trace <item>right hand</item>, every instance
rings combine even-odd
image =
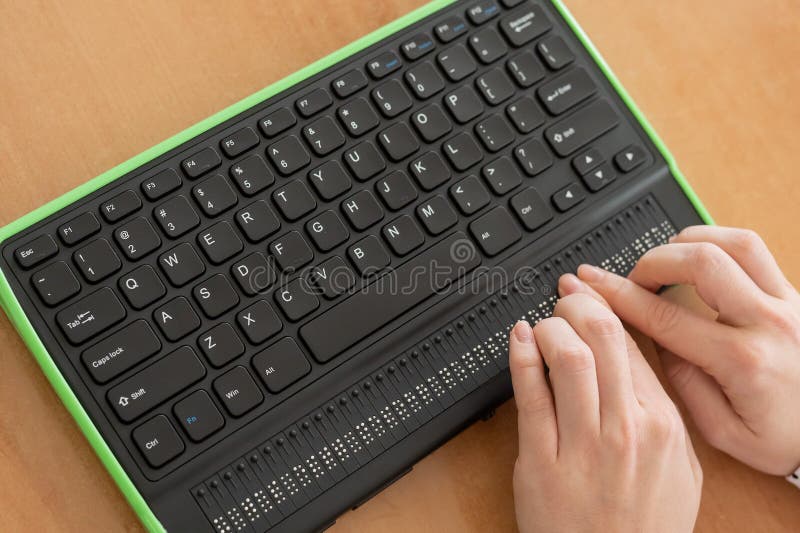
[[[756,469],[775,475],[788,475],[800,465],[800,296],[784,276],[763,241],[752,231],[719,227],[698,226],[685,229],[668,244],[650,250],[641,258],[627,279],[585,264],[578,269],[578,276],[602,296],[621,318],[655,340],[662,347],[661,358],[667,377],[683,401],[701,433],[712,445]],[[716,320],[706,318],[655,293],[661,287],[676,284],[693,285],[701,299],[718,313]]]

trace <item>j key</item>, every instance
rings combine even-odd
[[[579,154],[572,159],[572,164],[578,174],[583,175],[588,173],[605,161],[601,153],[595,148],[591,148]]]
[[[434,32],[441,41],[445,43],[449,42],[466,32],[468,28],[466,22],[461,17],[453,16],[443,21],[434,28]]]
[[[262,293],[273,284],[277,276],[274,265],[269,263],[267,259],[259,252],[254,252],[232,266],[231,271],[234,278],[243,291],[250,296]]]
[[[388,175],[383,179],[376,183],[376,190],[389,209],[393,210],[397,210],[405,206],[414,201],[417,197],[417,192],[415,187],[405,173],[401,171],[394,171]]]
[[[263,381],[268,390],[273,394],[277,394],[302,377],[310,372],[311,367],[304,355],[293,339],[285,337],[254,356],[252,362],[254,368]]]
[[[94,215],[90,211],[76,217],[67,223],[59,227],[58,232],[61,239],[65,244],[70,245],[77,243],[92,235],[100,230],[100,224]]]
[[[542,172],[553,165],[553,158],[541,142],[535,139],[532,139],[515,148],[514,152],[516,159],[528,175],[534,176]]]
[[[73,344],[78,344],[104,331],[125,318],[126,311],[110,287],[104,287],[61,310],[56,316],[56,321],[68,339]]]
[[[296,220],[316,209],[316,201],[306,186],[299,180],[291,180],[287,184],[273,192],[273,200],[282,214],[287,220],[292,221]]]
[[[220,142],[220,146],[228,158],[233,158],[258,145],[260,141],[258,136],[252,128],[248,127],[239,130],[224,138]]]
[[[516,92],[507,75],[501,69],[492,69],[476,79],[476,84],[488,104],[492,105],[496,105],[511,97]]]
[[[24,268],[29,268],[55,255],[58,251],[58,246],[52,236],[45,234],[36,238],[24,245],[16,249],[14,254],[18,263]]]
[[[645,162],[647,155],[641,147],[632,145],[615,155],[614,160],[617,166],[621,171],[626,173],[631,171]]]
[[[161,240],[156,232],[151,225],[145,218],[138,217],[129,221],[117,228],[114,232],[114,238],[121,249],[130,260],[136,260],[146,255],[156,249],[161,245]]]
[[[374,89],[371,94],[374,102],[382,113],[388,118],[394,117],[413,106],[411,98],[398,80],[391,80],[386,83]]]
[[[406,215],[403,215],[383,227],[382,232],[384,238],[396,255],[401,256],[406,255],[420,246],[424,243],[424,235],[412,218]]]
[[[524,6],[514,11],[500,21],[500,27],[505,36],[513,45],[518,47],[527,43],[546,32],[551,28],[551,24],[540,7],[527,2]]]
[[[200,221],[199,217],[186,198],[181,195],[179,195],[163,203],[154,209],[154,217],[166,235],[172,238],[176,238],[184,234],[199,225]]]
[[[457,216],[455,212],[444,197],[438,195],[431,198],[427,201],[419,205],[416,210],[417,215],[429,233],[433,235],[438,235],[454,225],[457,221]]]
[[[535,189],[529,187],[512,197],[510,203],[512,209],[524,226],[529,231],[533,231],[540,227],[553,218],[553,214],[551,209]]]
[[[267,147],[267,152],[274,165],[282,175],[287,176],[307,165],[310,161],[310,156],[295,135],[290,135]]]
[[[344,200],[341,205],[342,210],[354,229],[361,231],[371,226],[383,218],[383,210],[375,199],[371,192],[367,190],[363,190]]]
[[[153,313],[154,320],[159,327],[166,338],[171,341],[176,341],[184,337],[196,329],[200,326],[200,320],[188,300],[182,296],[173,299],[155,310]]]
[[[312,283],[326,299],[333,299],[349,290],[355,283],[355,277],[351,268],[338,256],[334,256],[312,269],[309,278]]]
[[[450,171],[438,154],[434,152],[427,152],[410,163],[409,167],[416,180],[424,190],[432,190],[440,185],[450,179],[451,175]]]
[[[469,176],[450,187],[450,195],[462,213],[468,216],[476,212],[490,203],[491,197],[486,189],[475,176]]]
[[[390,257],[384,247],[376,237],[371,235],[365,238],[348,248],[348,256],[360,274],[365,277],[373,275],[387,267],[390,263]]]
[[[357,98],[340,107],[337,112],[338,118],[352,136],[357,137],[362,135],[375,128],[379,123],[379,117],[368,102],[363,98]]]
[[[243,159],[230,167],[229,172],[230,177],[234,180],[241,192],[246,196],[252,196],[274,183],[275,179],[273,174],[261,156],[253,154]]]
[[[345,140],[344,136],[333,120],[329,116],[324,116],[310,123],[303,128],[303,134],[306,140],[317,155],[325,155],[336,149],[344,144]]]
[[[182,453],[186,447],[165,415],[157,415],[132,431],[132,438],[147,461],[153,468],[157,468],[165,464]]]
[[[185,174],[191,178],[196,178],[217,167],[221,164],[221,159],[218,153],[212,147],[208,147],[200,151],[185,159],[181,162],[181,166]]]
[[[468,134],[462,132],[444,143],[442,148],[454,168],[460,171],[466,170],[483,159],[482,152],[472,137]]]
[[[222,323],[209,330],[199,336],[197,341],[201,351],[208,360],[213,366],[218,368],[235,359],[245,352],[245,347],[239,337],[229,323]]]
[[[400,48],[402,52],[409,61],[415,60],[432,51],[436,45],[432,38],[425,33],[416,35],[402,44]]]
[[[80,284],[70,268],[64,261],[57,261],[34,273],[31,278],[32,283],[40,297],[47,305],[52,306],[56,305],[66,300],[80,291]]]
[[[94,380],[100,383],[105,383],[160,351],[162,345],[149,325],[143,320],[137,320],[100,342],[85,350],[81,355],[81,359]]]
[[[575,68],[553,80],[542,85],[537,91],[538,96],[549,112],[557,116],[593,95],[596,91],[596,86],[583,68]]]
[[[160,255],[158,262],[164,272],[169,280],[174,286],[178,287],[182,286],[201,275],[205,270],[205,265],[190,243],[183,243]]]
[[[109,390],[107,399],[121,420],[129,422],[135,419],[204,377],[206,372],[204,367],[192,349],[184,346],[167,355],[148,367]]]
[[[234,417],[238,417],[248,412],[258,405],[263,401],[263,395],[261,391],[254,381],[249,372],[243,366],[237,366],[221,376],[214,381],[213,386],[214,390],[228,412]]]
[[[158,275],[152,267],[148,265],[143,265],[121,277],[118,283],[121,292],[129,303],[134,309],[141,309],[149,305],[162,297],[166,294],[166,290]]]
[[[467,273],[480,264],[480,257],[464,234],[458,232],[398,267],[395,271],[399,287],[407,286],[414,282],[422,281],[414,291],[400,291],[387,297],[384,288],[376,288],[379,284],[369,285],[312,320],[300,328],[299,333],[317,360],[321,362],[328,361],[379,328],[401,315],[449,284],[459,276]],[[420,270],[429,269],[433,263],[443,267],[444,276],[423,276],[422,280],[418,279]],[[472,248],[472,252],[454,259],[453,248],[459,242],[466,248]],[[319,335],[320,330],[327,333],[323,336]],[[363,313],[363,309],[369,309],[370,313]],[[359,316],[359,320],[353,320],[352,316]]]
[[[339,98],[345,98],[355,93],[361,89],[367,86],[368,82],[364,74],[359,69],[353,69],[332,82],[332,87],[334,91]]]
[[[338,216],[332,211],[328,210],[321,213],[306,223],[306,230],[314,243],[320,251],[325,252],[331,250],[348,239],[350,234]]]
[[[237,323],[248,339],[253,344],[259,344],[278,333],[284,327],[271,305],[264,300],[258,300],[252,305],[237,313]]]
[[[178,188],[182,182],[180,177],[175,170],[169,168],[161,171],[150,178],[142,182],[141,188],[146,197],[150,200],[155,200]]]
[[[263,134],[268,138],[272,138],[286,130],[296,123],[296,119],[292,112],[286,108],[280,108],[259,121],[259,126]]]
[[[430,62],[425,62],[405,72],[405,78],[406,82],[419,99],[424,99],[429,98],[440,91],[444,88],[444,81]]]
[[[493,28],[487,28],[476,33],[469,38],[469,44],[473,51],[483,64],[487,64],[491,63],[506,54],[507,48],[499,34]]]
[[[332,100],[326,89],[318,88],[308,94],[296,100],[295,105],[302,116],[307,118],[319,112],[332,104]]]
[[[205,391],[198,390],[174,405],[174,414],[192,441],[199,442],[207,438],[224,426],[224,419]]]
[[[224,221],[216,224],[199,233],[197,238],[201,247],[211,262],[215,264],[220,264],[237,254],[243,249],[243,245],[228,221]]]
[[[532,52],[527,51],[516,55],[509,59],[507,63],[507,67],[512,76],[519,86],[526,88],[531,86],[540,80],[545,77],[545,70]]]
[[[498,195],[503,195],[518,186],[522,183],[522,178],[519,172],[509,158],[502,157],[483,167],[482,172],[483,177],[493,191]]]
[[[357,180],[362,181],[366,181],[386,168],[386,162],[371,142],[367,141],[357,145],[344,153],[343,157],[348,167]]]
[[[333,199],[347,191],[353,186],[350,178],[338,161],[329,161],[309,172],[308,178],[315,190],[322,199],[328,201]]]
[[[392,161],[400,161],[415,152],[419,149],[419,144],[416,138],[408,126],[404,123],[400,122],[393,125],[378,134],[378,139],[385,152]]]
[[[460,81],[474,72],[478,68],[474,60],[463,46],[456,45],[438,54],[437,59],[438,63],[451,81]]]
[[[560,69],[571,63],[574,59],[574,55],[562,38],[555,34],[540,41],[537,47],[539,53],[551,69],[556,70]]]
[[[474,90],[466,85],[445,96],[445,104],[457,122],[462,123],[466,123],[479,115],[483,112],[484,107],[480,99]]]
[[[239,303],[239,298],[230,283],[223,274],[217,274],[195,286],[192,292],[195,299],[205,314],[210,318],[216,318],[235,306]]]
[[[276,260],[280,268],[285,271],[293,271],[311,262],[314,256],[313,252],[303,237],[296,231],[291,231],[272,242],[269,248],[272,255]]]
[[[432,142],[451,131],[452,125],[450,121],[446,116],[438,105],[434,104],[420,110],[412,115],[411,120],[413,125],[426,142]]]
[[[570,154],[616,126],[619,120],[617,115],[608,103],[602,100],[593,102],[577,111],[572,115],[545,129],[545,137],[556,152],[562,157]]]
[[[109,244],[105,239],[98,239],[75,251],[73,255],[73,260],[81,271],[84,276],[89,282],[94,283],[100,281],[118,270],[121,266],[120,260]]]
[[[259,200],[239,210],[236,214],[236,221],[246,238],[252,242],[258,242],[275,233],[280,227],[280,222],[265,200]]]
[[[586,185],[593,193],[598,191],[613,181],[617,177],[614,170],[609,163],[602,163],[600,166],[592,170],[588,173],[582,176],[582,179]]]
[[[545,122],[545,117],[543,112],[542,112],[531,97],[524,97],[508,105],[506,112],[510,120],[521,133],[528,133],[540,126]]]
[[[275,299],[281,309],[290,321],[296,321],[315,310],[319,305],[319,301],[314,292],[305,279],[301,277],[288,282],[277,289],[274,294]]]
[[[511,143],[514,139],[514,134],[512,130],[505,120],[499,115],[493,115],[475,125],[475,132],[489,152],[496,152]]]
[[[568,210],[584,200],[585,195],[581,189],[577,185],[573,183],[557,191],[552,197],[553,202],[559,211],[563,212]]]
[[[111,223],[115,222],[136,211],[140,208],[142,204],[140,199],[135,192],[128,190],[103,203],[100,207],[101,213],[106,220]]]
[[[376,79],[380,79],[400,68],[402,64],[398,57],[392,51],[386,51],[369,61],[366,66],[369,73]]]
[[[522,235],[517,224],[504,207],[500,206],[491,210],[471,223],[469,226],[470,231],[485,253],[490,256],[496,255],[504,250],[520,239]]]
[[[496,2],[492,0],[482,0],[467,9],[467,15],[474,24],[481,24],[491,19],[499,13],[500,9]]]

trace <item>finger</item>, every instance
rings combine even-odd
[[[588,438],[596,438],[599,431],[599,405],[598,388],[594,357],[590,349],[563,318],[553,317],[539,322],[534,328],[534,338],[542,356],[549,369],[549,377],[553,392],[558,430],[559,450]]]
[[[558,439],[555,410],[551,391],[546,379],[544,362],[533,338],[533,333],[529,323],[520,320],[513,328],[509,340],[509,364],[518,414],[519,454],[531,452],[533,457],[555,458],[557,454],[557,443]]]
[[[609,309],[610,307],[603,297],[596,291],[573,274],[569,273],[561,276],[558,282],[558,286],[559,296],[564,297],[576,293],[581,293],[589,295]]]
[[[717,245],[734,259],[762,290],[776,297],[782,298],[794,293],[794,289],[781,270],[771,252],[758,234],[750,230],[734,228],[707,226],[692,226],[684,229],[670,241],[676,243],[692,243],[707,242]]]

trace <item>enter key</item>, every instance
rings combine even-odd
[[[548,110],[555,115],[561,114],[594,94],[597,89],[594,83],[583,68],[576,68],[553,80],[541,86],[537,92],[539,98]]]

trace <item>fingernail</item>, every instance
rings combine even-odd
[[[514,327],[514,334],[518,341],[523,343],[527,343],[531,342],[532,338],[532,330],[530,324],[526,321],[522,320],[518,321]]]
[[[596,282],[601,280],[605,273],[602,269],[591,265],[585,264],[581,264],[578,269],[578,275],[580,279],[586,282]]]
[[[559,292],[562,297],[574,293],[579,292],[585,288],[585,284],[578,278],[575,275],[571,274],[565,274],[560,277],[558,285]]]

